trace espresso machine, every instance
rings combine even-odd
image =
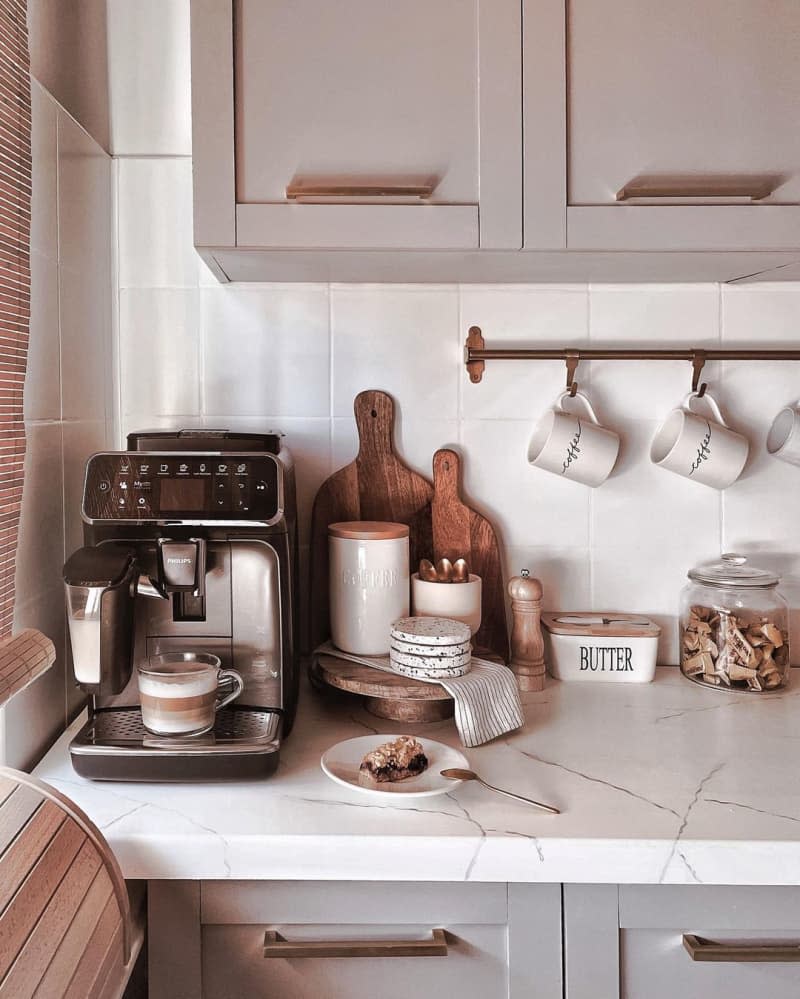
[[[82,507],[85,546],[68,558],[64,570],[70,636],[76,681],[89,695],[89,719],[70,744],[72,764],[79,774],[92,779],[177,781],[251,778],[271,773],[277,766],[281,741],[290,733],[296,708],[298,683],[296,619],[297,564],[295,487],[292,460],[280,434],[201,430],[137,432],[128,435],[128,451],[94,454],[87,462]],[[212,732],[196,737],[160,737],[143,728],[135,667],[156,654],[210,652],[241,675],[245,687],[235,702],[219,711]]]

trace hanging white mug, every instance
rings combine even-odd
[[[716,402],[707,392],[702,395],[693,391],[686,398],[681,406],[671,411],[657,432],[651,446],[651,460],[659,466],[687,478],[717,489],[725,489],[738,479],[745,465],[749,450],[749,443],[747,439],[727,426]],[[692,410],[692,403],[706,403],[714,419]]]
[[[767,436],[767,449],[769,453],[782,460],[795,465],[800,465],[800,406],[783,408],[776,417]]]
[[[619,452],[620,438],[615,432],[601,426],[587,397],[579,391],[573,398],[585,410],[588,417],[565,409],[565,401],[571,399],[569,391],[565,391],[556,402],[554,407],[542,418],[534,431],[528,450],[528,461],[533,465],[569,479],[594,487],[601,485],[608,477],[614,466]]]

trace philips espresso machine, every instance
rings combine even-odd
[[[72,763],[77,773],[93,779],[179,781],[247,778],[269,774],[277,766],[281,741],[291,730],[296,707],[298,680],[296,626],[297,550],[294,473],[291,458],[278,433],[240,434],[225,430],[143,431],[128,435],[128,451],[95,454],[87,462],[82,508],[85,546],[68,558],[64,571],[75,679],[90,696],[88,721],[70,744]],[[219,711],[212,731],[196,737],[157,737],[143,728],[135,666],[153,656],[174,652],[211,653],[240,674],[245,688],[233,704]]]

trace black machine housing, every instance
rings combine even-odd
[[[296,711],[299,675],[297,660],[297,527],[294,470],[291,457],[279,433],[243,434],[220,430],[131,432],[127,451],[96,454],[87,461],[82,510],[85,547],[73,555],[65,567],[66,582],[98,574],[91,563],[100,559],[103,577],[114,564],[135,566],[133,585],[126,577],[128,603],[118,582],[109,604],[115,619],[104,622],[100,646],[118,651],[104,657],[100,683],[83,685],[90,695],[89,720],[70,744],[75,771],[92,779],[177,781],[249,778],[270,774],[277,766],[281,741],[290,733]],[[214,731],[201,737],[161,738],[142,728],[135,666],[149,656],[172,651],[211,652],[244,677],[244,692],[232,705],[219,711]]]

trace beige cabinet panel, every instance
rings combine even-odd
[[[404,0],[337,0],[336,4],[310,0],[237,0],[235,7],[235,48],[237,199],[239,203],[283,202],[286,185],[296,176],[439,177],[433,202],[477,204],[479,192],[477,38],[476,4],[467,0]]]
[[[755,887],[696,885],[564,885],[563,902],[566,995],[571,999],[757,999],[795,999],[800,993],[800,928],[800,889],[793,886]],[[706,948],[702,959],[694,960],[684,945],[684,934],[698,939],[702,948],[709,942],[716,952],[712,961]],[[760,949],[766,945],[788,947],[790,960],[777,961],[775,953],[765,955]]]
[[[800,4],[795,0],[772,0],[767,4],[744,0],[675,0],[666,4],[659,0],[564,0],[567,28],[566,61],[567,95],[567,245],[569,249],[671,251],[792,250],[800,247],[800,130],[796,127],[800,105]]]
[[[300,882],[215,881],[194,885],[178,882],[150,883],[149,933],[156,942],[150,968],[150,999],[328,999],[407,999],[412,996],[469,999],[562,999],[561,886],[456,883]],[[263,956],[266,931],[280,933],[277,945],[356,941],[360,956]],[[432,941],[434,930],[445,931],[447,955],[375,956],[374,947],[384,941]]]
[[[620,999],[674,999],[678,996],[688,999],[755,999],[795,999],[800,993],[800,963],[738,962],[722,963],[693,961],[683,946],[681,930],[638,929],[622,931],[620,936],[621,974]],[[734,946],[744,943],[783,941],[797,943],[800,939],[800,932],[717,931],[692,927],[692,932],[717,942]]]
[[[378,941],[382,938],[423,939],[431,934],[428,926],[350,926],[338,924],[289,926],[204,926],[202,935],[203,957],[203,999],[230,999],[235,996],[246,996],[250,999],[362,999],[406,999],[410,996],[456,995],[461,999],[508,999],[508,983],[506,926],[454,925],[448,928],[448,953],[446,957],[414,957],[368,958],[359,957],[268,959],[263,956],[264,930],[276,928],[287,940],[348,939]]]
[[[237,207],[237,245],[295,248],[519,248],[522,222],[520,0],[407,0],[402,5],[389,0],[295,0],[290,5],[273,0],[234,0],[233,9],[235,160],[235,196]],[[390,190],[366,203],[344,196],[331,205],[287,199],[287,185],[311,181],[318,186],[376,182]],[[433,192],[422,204],[392,191],[392,186],[432,182]]]
[[[567,0],[568,18],[569,142],[569,201],[572,206],[613,203],[617,190],[640,174],[772,175],[774,190],[764,203],[800,204],[800,15],[798,0],[770,0],[769,4],[746,0],[674,0],[666,4],[661,0]]]

